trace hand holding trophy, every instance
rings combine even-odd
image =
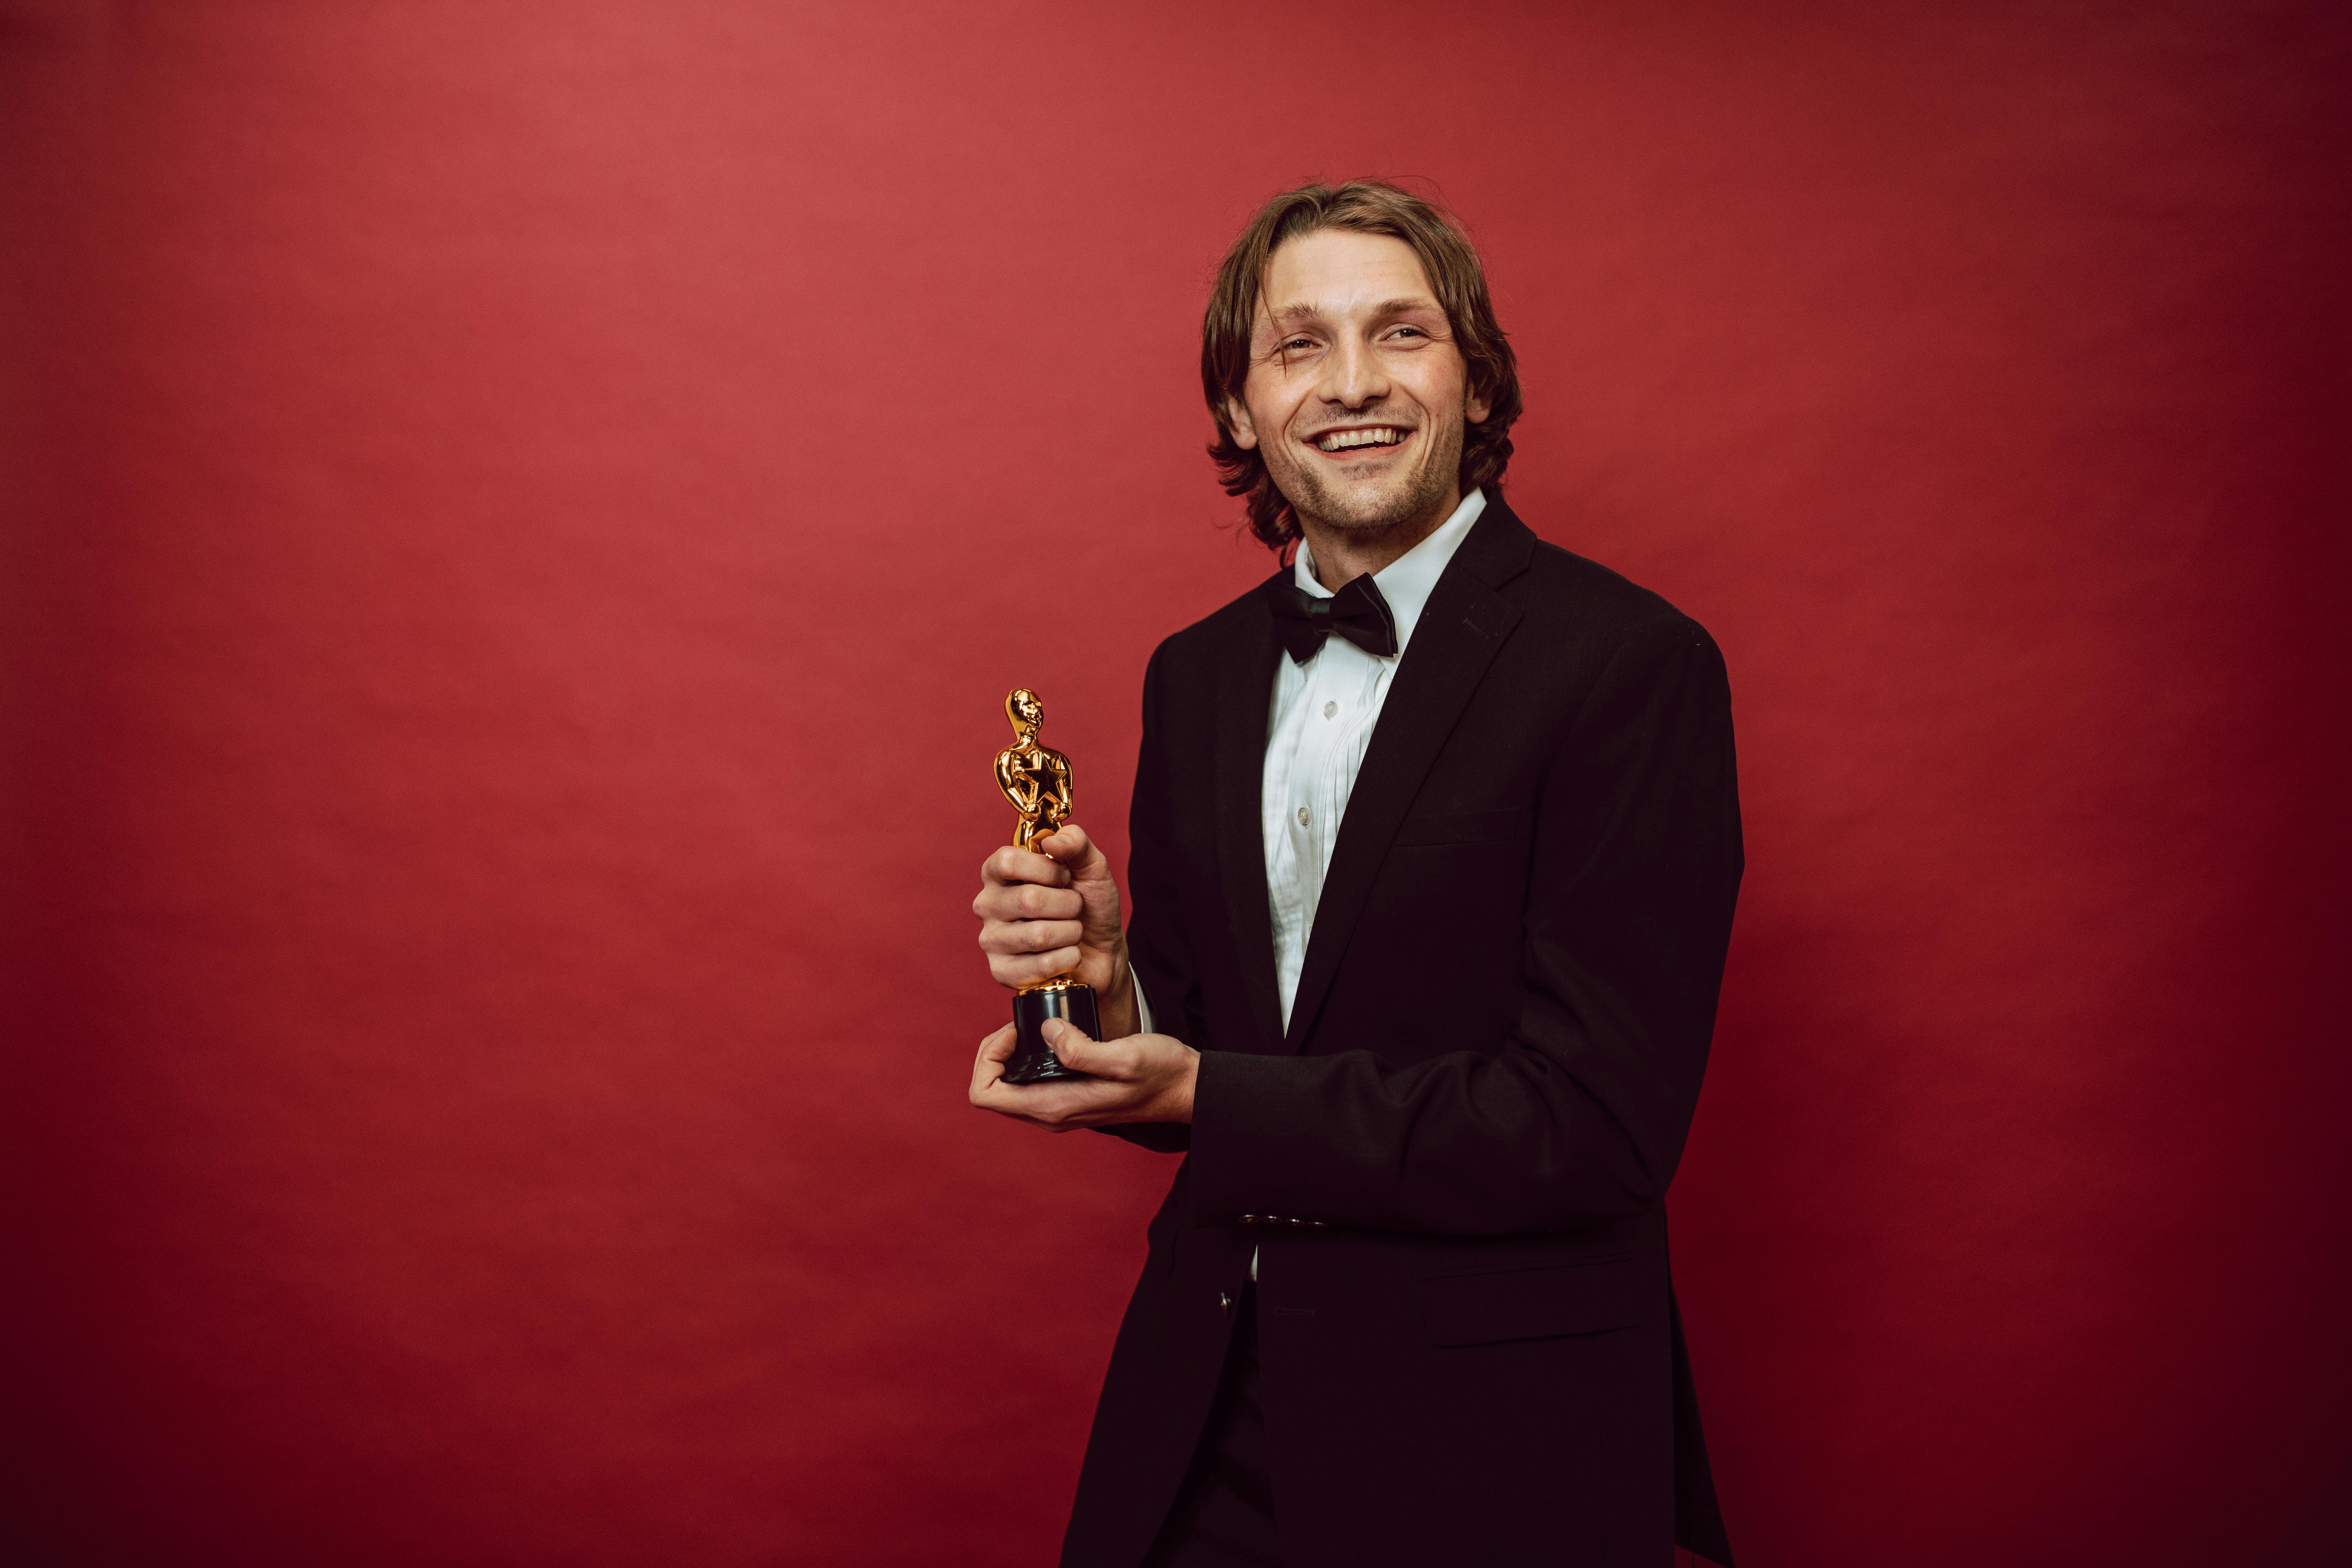
[[[1036,741],[1043,716],[1042,704],[1034,691],[1023,687],[1009,693],[1004,707],[1014,734],[1014,743],[996,755],[994,771],[999,787],[1017,814],[1014,846],[1034,852],[1038,841],[1060,829],[1068,819],[1074,800],[1072,771],[1067,758]],[[1022,1085],[1087,1078],[1060,1063],[1041,1034],[1047,1018],[1062,1017],[1093,1038],[1101,1034],[1094,990],[1066,973],[1030,984],[1015,993],[1013,1011],[1018,1040],[1002,1078],[1006,1084]]]

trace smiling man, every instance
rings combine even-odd
[[[1267,546],[1297,555],[1262,586],[1160,645],[1147,672],[1131,829],[1129,928],[1108,862],[1079,826],[989,859],[974,907],[993,976],[1012,987],[1073,969],[1099,993],[1102,1041],[1049,1024],[1049,1044],[1092,1079],[1019,1088],[1001,1082],[1012,1029],[982,1042],[970,1091],[974,1104],[1055,1130],[1094,1126],[1185,1159],[1158,1215],[1100,1401],[1062,1558],[1072,1568],[1669,1563],[1675,1541],[1728,1563],[1671,1287],[1664,1203],[1699,1091],[1742,862],[1727,677],[1707,634],[1658,596],[1534,536],[1499,495],[1520,391],[1475,253],[1440,212],[1393,185],[1363,182],[1285,193],[1262,208],[1223,261],[1203,324],[1202,374],[1220,468]]]

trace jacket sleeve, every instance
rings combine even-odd
[[[1144,679],[1141,746],[1131,800],[1128,877],[1129,952],[1137,985],[1150,997],[1155,1030],[1198,1047],[1203,1037],[1199,987],[1178,890],[1180,858],[1174,840],[1171,790],[1165,760],[1166,733],[1160,719],[1164,647],[1154,653]],[[1100,1130],[1156,1152],[1179,1152],[1188,1149],[1190,1129],[1178,1123],[1124,1124]]]
[[[1190,1172],[1198,1224],[1223,1225],[1249,1213],[1385,1229],[1475,1236],[1568,1227],[1642,1213],[1662,1199],[1682,1152],[1707,1053],[1742,860],[1727,681],[1719,651],[1696,624],[1678,616],[1628,636],[1559,739],[1538,783],[1522,938],[1522,994],[1517,1025],[1502,1049],[1460,1049],[1400,1067],[1344,1041],[1321,1042],[1313,1056],[1204,1053],[1196,1092]]]

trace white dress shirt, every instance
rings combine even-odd
[[[1284,656],[1277,662],[1262,784],[1262,825],[1282,1020],[1286,1032],[1316,910],[1347,805],[1392,680],[1433,589],[1486,505],[1482,490],[1474,489],[1434,531],[1372,577],[1395,618],[1399,647],[1395,657],[1378,658],[1335,632],[1304,665]],[[1332,596],[1315,575],[1310,549],[1302,543],[1294,565],[1294,583],[1311,596]]]

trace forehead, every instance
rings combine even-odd
[[[1328,228],[1286,241],[1271,257],[1261,300],[1263,312],[1277,320],[1303,313],[1339,317],[1369,310],[1408,298],[1435,302],[1419,258],[1407,244],[1392,237]]]

